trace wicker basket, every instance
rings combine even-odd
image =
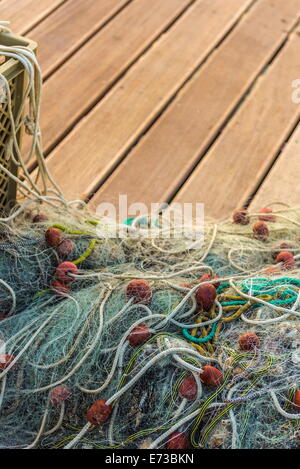
[[[14,115],[17,115],[25,88],[25,83],[24,70],[18,61],[10,58],[6,58],[2,56],[0,63],[0,74],[4,75],[8,81],[10,86],[12,99],[12,110]],[[0,163],[16,175],[17,169],[12,161],[7,161],[5,150],[11,129],[8,115],[7,104],[0,102]],[[0,170],[0,212],[4,212],[15,203],[17,187],[15,182],[10,179],[4,172]],[[36,43],[25,38],[8,33],[0,33],[0,45],[10,46],[14,46],[18,45],[27,47],[31,50],[36,51]],[[17,137],[20,144],[22,131]]]

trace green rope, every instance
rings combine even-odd
[[[73,261],[74,264],[78,264],[82,262],[88,258],[94,249],[96,244],[97,239],[92,239],[87,249],[86,250],[80,257]]]
[[[69,229],[63,225],[59,224],[56,224],[52,225],[52,228],[56,228],[69,234],[78,235],[82,235],[89,236],[90,234],[86,232],[74,230]]]

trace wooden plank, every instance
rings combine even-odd
[[[67,137],[53,152],[49,159],[49,167],[68,198],[80,196],[84,198],[95,190],[100,181],[114,168],[130,147],[154,120],[196,68],[218,43],[238,19],[250,2],[249,0],[203,0],[195,3],[188,11],[139,61],[93,110]],[[68,179],[64,176],[68,173]]]
[[[261,182],[285,140],[291,132],[300,117],[300,108],[293,103],[291,97],[291,83],[298,75],[300,67],[300,32],[292,35],[274,62],[260,79],[252,92],[194,172],[175,198],[175,202],[204,202],[206,213],[215,218],[226,216],[235,208],[244,204]]]
[[[91,37],[112,17],[131,0],[103,0],[99,1],[91,0],[72,0],[64,4],[35,28],[30,33],[30,37],[38,43],[39,47],[38,58],[43,74],[44,79],[75,51]]]
[[[300,186],[299,182],[300,168],[300,123],[298,125],[282,152],[256,194],[250,206],[252,210],[255,210],[265,206],[269,203],[276,201],[280,201],[292,205],[300,205]],[[300,104],[294,104],[298,106]]]
[[[300,12],[300,0],[290,0],[285,2],[270,0],[263,0],[254,6],[190,82],[163,115],[102,186],[92,200],[95,206],[102,200],[116,202],[119,194],[127,194],[129,203],[140,201],[147,204],[168,201],[184,181],[222,125],[264,66],[287,37],[287,31],[293,27]],[[214,179],[212,173],[210,180]]]
[[[151,0],[135,0],[122,11],[117,17],[95,36],[83,47],[46,82],[43,89],[43,99],[41,121],[45,151],[47,152],[63,134],[68,129],[94,104],[117,79],[145,50],[183,11],[194,0]]]
[[[59,6],[66,2],[66,0],[2,0],[1,4],[0,15],[3,20],[11,22],[10,27],[13,32],[20,34],[27,34],[34,26],[48,15]]]

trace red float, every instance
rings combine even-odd
[[[200,380],[205,384],[209,386],[218,386],[222,384],[223,380],[223,375],[221,371],[215,367],[211,366],[207,365],[209,366],[204,366],[202,367],[203,373],[200,374]]]
[[[245,351],[247,351],[251,350],[256,347],[258,348],[260,345],[260,341],[257,335],[253,332],[249,331],[242,334],[239,338],[239,344],[241,349]]]
[[[72,394],[70,389],[65,385],[61,385],[56,387],[51,391],[50,396],[50,400],[51,404],[56,406],[61,404],[65,401],[70,398],[71,394]]]
[[[97,426],[103,424],[108,420],[110,416],[112,411],[112,407],[109,405],[107,405],[105,400],[101,399],[93,403],[87,412],[87,419],[92,425],[96,425]]]
[[[61,232],[59,229],[55,228],[50,228],[46,231],[45,236],[45,238],[47,245],[51,247],[55,247],[59,245],[61,242]]]
[[[295,265],[295,260],[293,254],[287,251],[283,251],[279,253],[276,258],[276,263],[282,263],[282,267],[287,270],[293,269]]]
[[[57,250],[58,255],[63,258],[64,257],[66,257],[70,255],[74,252],[75,248],[75,243],[72,241],[67,239],[65,240],[64,240],[58,245]]]
[[[43,222],[48,221],[48,217],[45,214],[41,213],[39,214],[37,214],[33,217],[32,222],[35,223],[39,223]]]
[[[300,390],[296,390],[294,396],[294,404],[296,408],[297,412],[300,412]]]
[[[265,269],[264,268],[263,273],[269,276],[272,276],[277,274],[281,272],[280,271],[277,267],[269,267]]]
[[[202,275],[199,280],[201,283],[213,280],[217,280],[219,277],[217,275],[213,275],[208,273],[206,273]],[[220,285],[219,281],[218,283],[214,283],[215,288],[218,288]]]
[[[238,224],[245,225],[249,224],[250,220],[249,215],[247,209],[245,209],[241,208],[234,211],[232,216],[233,220],[234,223]]]
[[[293,248],[292,244],[288,242],[282,242],[279,246],[272,251],[272,255],[275,260],[277,256],[280,252],[284,251],[286,251],[290,252]]]
[[[151,334],[149,329],[147,325],[141,324],[132,329],[128,337],[129,342],[131,346],[135,346],[140,345],[146,341],[151,337]]]
[[[253,229],[253,233],[255,238],[261,241],[265,241],[268,239],[269,235],[269,231],[268,227],[265,222],[261,221],[259,221],[254,224],[252,228]]]
[[[273,213],[273,211],[271,208],[265,207],[266,208],[262,208],[258,211],[263,215],[261,215],[257,218],[261,221],[274,222],[276,221],[276,217],[273,215],[268,215]]]
[[[127,297],[132,298],[134,298],[134,302],[137,303],[141,302],[142,303],[147,304],[151,301],[152,295],[152,289],[148,282],[144,280],[140,279],[136,279],[129,282],[126,289],[126,293]]]
[[[195,296],[198,307],[202,308],[205,311],[209,311],[212,307],[216,298],[217,294],[216,293],[216,288],[211,284],[206,284],[204,285],[200,285],[196,291],[196,292]]]
[[[74,279],[73,277],[69,275],[70,273],[75,275],[78,274],[78,269],[76,265],[72,262],[66,261],[58,265],[58,266],[55,272],[55,276],[60,282],[64,282],[68,283],[73,281]]]
[[[287,242],[282,242],[279,246],[280,251],[284,251],[286,250],[293,249],[293,245],[291,243]]]
[[[178,391],[180,396],[189,400],[193,400],[196,398],[197,394],[197,384],[195,378],[192,376],[187,376],[181,383]]]
[[[4,371],[13,361],[16,358],[12,355],[8,354],[0,354],[0,371]]]
[[[69,285],[59,281],[53,281],[51,284],[51,288],[57,295],[62,296],[63,296],[69,293],[70,292],[70,288]]]
[[[167,449],[170,450],[186,449],[189,447],[189,443],[187,435],[183,432],[173,432],[169,437],[167,443]]]

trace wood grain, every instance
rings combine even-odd
[[[254,6],[212,56],[205,66],[204,65],[147,134],[105,182],[92,200],[95,206],[103,200],[116,203],[119,194],[128,194],[128,203],[140,201],[148,205],[152,202],[164,202],[169,200],[190,173],[201,155],[218,132],[236,105],[254,80],[287,36],[287,32],[294,24],[300,11],[300,1],[263,0]],[[210,172],[205,173],[206,185],[213,181],[216,168],[209,166]],[[196,188],[196,177],[194,198],[204,197],[201,189]],[[229,165],[224,174],[231,173]],[[219,181],[222,190],[223,181]]]
[[[30,37],[37,42],[39,46],[38,57],[44,79],[55,69],[85,42],[125,5],[131,0],[103,0],[99,1],[91,0],[71,0],[61,6],[30,32]]]
[[[280,201],[292,205],[300,205],[300,124],[299,124],[276,161],[274,165],[259,189],[251,204],[251,209],[255,210],[267,205],[267,204],[276,201]],[[295,104],[295,106],[300,106],[300,104]]]
[[[68,198],[79,197],[84,198],[95,190],[98,185],[117,164],[124,155],[159,114],[195,69],[213,49],[235,23],[245,9],[250,4],[250,0],[203,0],[195,3],[167,33],[144,55],[140,59],[94,109],[79,124],[52,153],[48,159],[49,167]],[[61,110],[57,106],[57,114]]]
[[[10,27],[13,32],[21,35],[27,33],[39,22],[59,6],[66,2],[66,0],[2,0],[1,4],[0,13],[1,19],[7,21],[11,21]]]
[[[129,5],[110,23],[100,32],[96,35],[83,47],[59,70],[44,84],[42,110],[41,126],[44,138],[44,148],[46,152],[93,104],[117,79],[130,65],[167,27],[191,2],[191,0],[152,0],[136,0]]]
[[[233,209],[244,204],[262,181],[278,152],[300,117],[300,107],[292,103],[292,81],[298,76],[300,67],[300,32],[292,35],[274,62],[260,79],[235,116],[229,123],[221,135],[175,198],[175,202],[204,202],[206,213],[211,216],[218,218],[229,214]]]

